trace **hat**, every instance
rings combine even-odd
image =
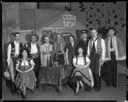
[[[85,30],[81,30],[81,33],[84,34],[86,33],[87,35],[89,32],[90,31],[83,29]]]
[[[15,35],[20,35],[20,33],[18,32],[14,32],[10,34],[13,35],[15,37],[17,36]]]
[[[5,73],[4,71],[4,76],[8,78],[9,76],[10,78],[10,75],[8,71],[6,71]]]
[[[34,36],[35,36],[38,42],[39,38],[40,37],[36,34],[31,34],[30,37],[30,41],[33,35]]]

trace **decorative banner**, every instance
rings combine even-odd
[[[76,20],[76,16],[69,14],[64,14],[63,17],[63,21],[64,27],[71,27],[75,26]]]
[[[42,35],[50,36],[52,32],[52,30],[43,30],[42,33]]]

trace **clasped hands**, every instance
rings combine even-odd
[[[40,56],[37,54],[33,54],[31,55],[34,60],[36,58]]]
[[[99,62],[101,66],[107,61],[105,60],[103,60],[100,58]]]
[[[78,66],[74,69],[77,70],[87,68],[89,68],[85,65],[76,65]]]

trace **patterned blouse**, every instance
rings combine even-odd
[[[32,59],[28,58],[26,60],[20,59],[17,60],[16,66],[18,66],[18,69],[22,71],[25,71],[31,68],[32,65],[36,65],[35,64]]]

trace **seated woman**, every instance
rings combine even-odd
[[[26,98],[26,90],[28,89],[32,91],[36,85],[36,83],[37,79],[36,79],[34,71],[33,71],[35,63],[33,61],[30,57],[29,50],[27,48],[23,48],[21,51],[20,57],[17,61],[16,66],[16,71],[18,71],[18,74],[17,74],[15,83],[17,88],[20,90],[21,94],[21,95],[23,99]]]
[[[72,74],[72,78],[73,76],[76,80],[76,87],[75,94],[77,94],[79,92],[80,88],[81,85],[82,90],[87,89],[89,88],[90,90],[92,86],[93,88],[94,83],[92,73],[90,67],[89,69],[90,61],[87,55],[85,57],[83,54],[83,50],[80,46],[77,51],[76,55],[74,55],[73,60],[73,64],[75,68]]]

